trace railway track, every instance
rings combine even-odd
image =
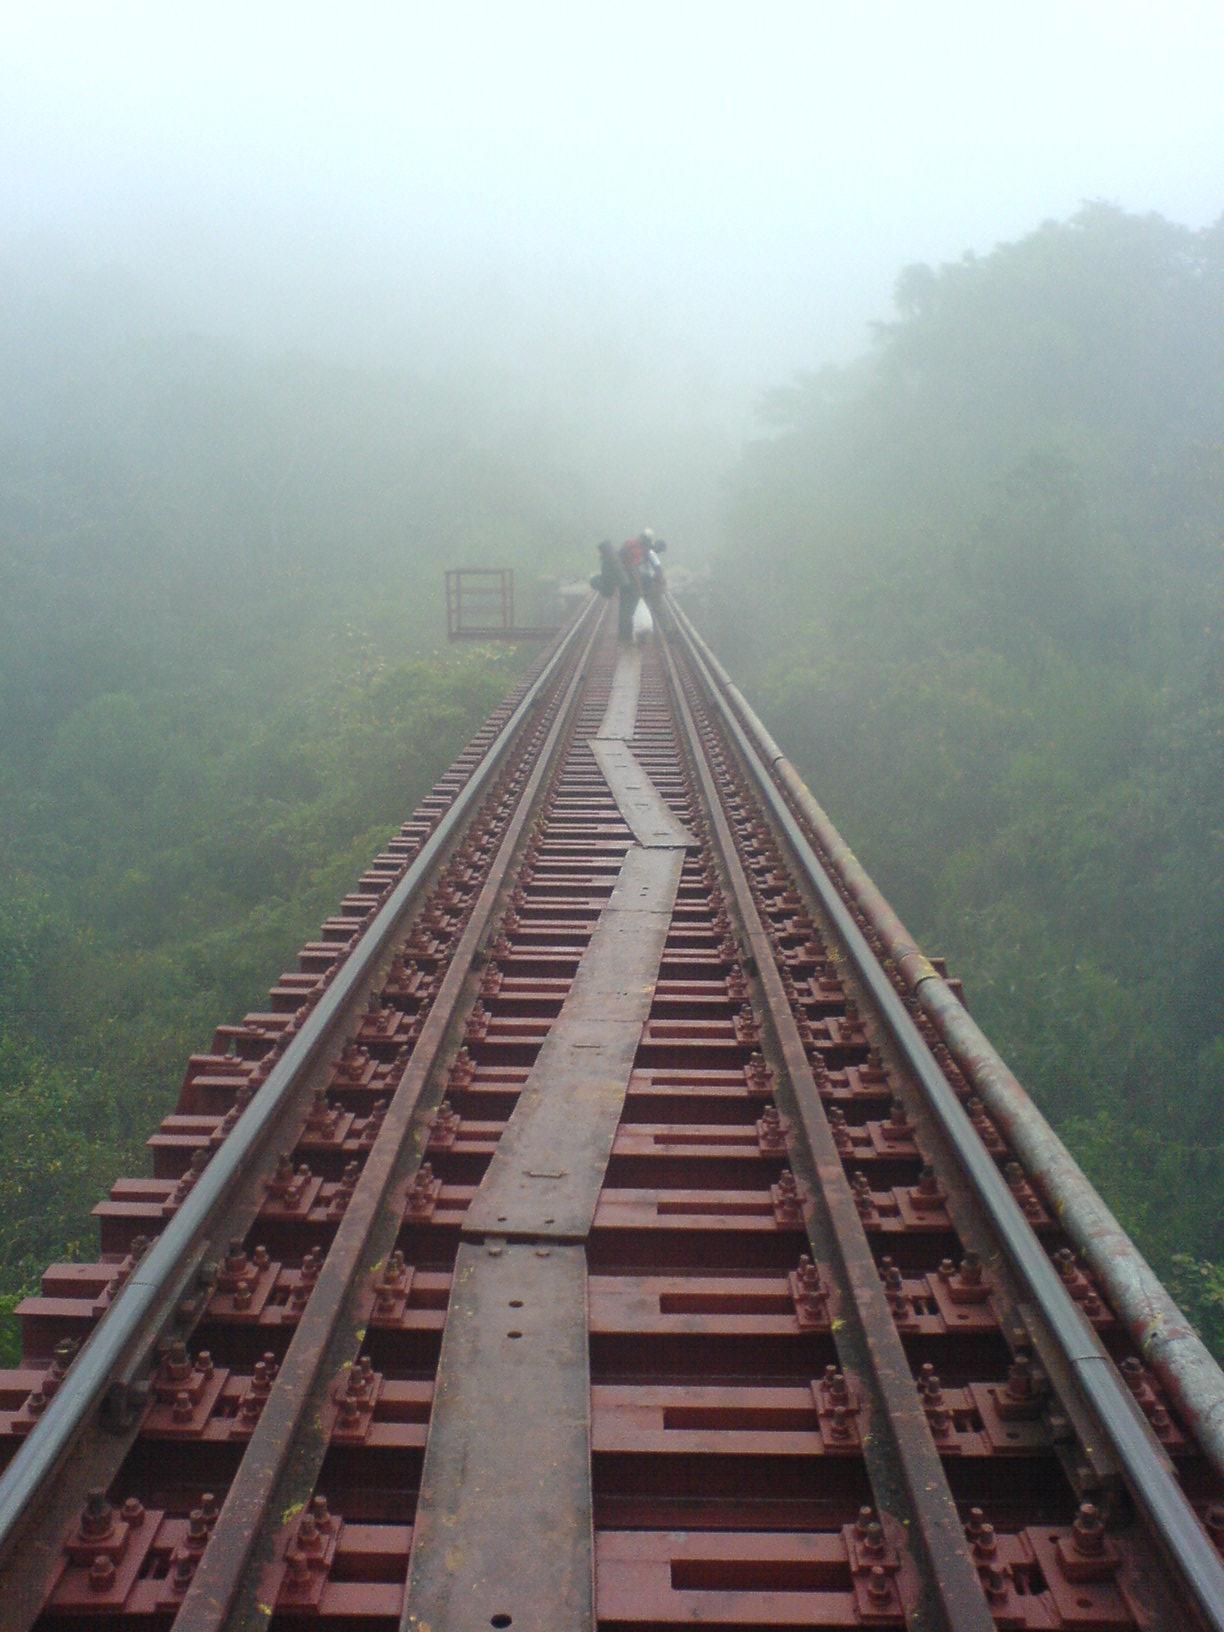
[[[53,1266],[22,1308],[23,1366],[0,1377],[0,1623],[5,1629],[328,1627],[346,1632],[803,1627],[1126,1629],[1224,1626],[1224,1393],[1218,1372],[969,1019],[954,990],[910,942],[684,617],[645,652],[621,652],[594,604],[567,631],[380,856],[257,1012],[190,1061],[177,1108],[152,1138],[153,1178],[120,1180],[100,1207],[97,1263]]]

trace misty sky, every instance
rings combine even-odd
[[[200,325],[344,350],[429,331],[462,330],[493,358],[523,357],[592,328],[684,355],[744,401],[788,372],[859,350],[870,320],[887,316],[892,282],[902,264],[984,250],[1096,197],[1203,226],[1224,211],[1224,5],[1181,1],[975,3],[539,4],[208,3],[35,3],[8,9],[3,34],[1,201],[8,238],[64,235],[89,259],[116,260],[174,292]]]

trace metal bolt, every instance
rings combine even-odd
[[[65,1338],[57,1342],[53,1351],[53,1359],[50,1371],[57,1381],[63,1377],[76,1355],[79,1345],[76,1340]]]
[[[888,1575],[882,1566],[876,1565],[870,1570],[866,1589],[868,1598],[874,1605],[885,1605],[892,1601],[892,1590]]]
[[[979,1525],[973,1540],[973,1549],[975,1556],[984,1558],[994,1555],[997,1550],[997,1542],[995,1529],[992,1524],[983,1522]]]
[[[88,1578],[90,1589],[97,1592],[107,1591],[114,1583],[116,1572],[115,1564],[110,1557],[100,1554],[95,1557],[90,1566]]]
[[[1080,1505],[1072,1532],[1073,1549],[1082,1556],[1090,1557],[1099,1556],[1104,1552],[1105,1542],[1104,1522],[1098,1509],[1094,1504],[1085,1502]]]
[[[886,1549],[886,1545],[882,1527],[878,1520],[873,1519],[866,1526],[862,1536],[861,1545],[864,1552],[869,1555],[878,1557],[883,1555]]]
[[[1022,1400],[1030,1398],[1033,1392],[1033,1381],[1030,1367],[1029,1356],[1017,1352],[1009,1369],[1006,1387],[1007,1394],[1014,1399]]]
[[[193,1369],[185,1344],[179,1339],[172,1343],[163,1363],[164,1371],[169,1380],[175,1381],[184,1379],[190,1376]]]
[[[102,1489],[92,1489],[87,1495],[80,1523],[80,1531],[83,1537],[93,1540],[100,1540],[110,1535],[113,1529],[113,1511]]]
[[[830,1422],[830,1433],[833,1438],[841,1440],[849,1439],[852,1435],[852,1425],[849,1413],[844,1405],[836,1405],[831,1413]]]
[[[981,1572],[981,1578],[986,1597],[991,1602],[996,1603],[1005,1601],[1009,1592],[1009,1586],[1007,1577],[1002,1571],[995,1567],[989,1567]]]
[[[311,1573],[308,1559],[300,1554],[291,1552],[286,1559],[286,1573],[282,1589],[296,1594],[310,1589]]]

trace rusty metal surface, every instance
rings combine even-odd
[[[813,855],[807,874],[867,989],[923,1089],[978,1197],[994,1223],[1000,1245],[1057,1338],[1064,1357],[1124,1469],[1132,1497],[1148,1519],[1170,1558],[1176,1559],[1181,1580],[1205,1626],[1224,1629],[1224,1564],[1174,1474],[1169,1462],[1101,1342],[1066,1289],[990,1153],[986,1149],[922,1035],[901,1002],[848,908]],[[803,857],[806,839],[772,783],[762,777],[762,794],[798,856]],[[725,717],[751,757],[750,740],[727,708]]]
[[[638,843],[647,848],[686,848],[696,844],[692,833],[676,819],[628,745],[622,741],[592,739],[590,747],[614,797],[617,807]]]
[[[507,747],[589,616],[589,609],[564,638],[464,788],[393,889],[374,912],[360,943],[292,1036],[215,1157],[205,1168],[123,1289],[106,1322],[88,1344],[32,1432],[0,1478],[0,1557],[15,1537],[29,1507],[48,1484],[55,1466],[66,1456],[84,1418],[95,1409],[122,1367],[133,1365],[133,1347],[161,1323],[181,1297],[185,1273],[252,1158],[259,1152],[290,1092],[334,1039],[340,1019],[394,935],[452,834],[497,769]]]
[[[916,981],[916,1000],[935,1023],[938,1032],[1029,1172],[1037,1176],[1041,1191],[1108,1294],[1146,1364],[1152,1368],[1203,1445],[1217,1472],[1224,1477],[1224,1373],[1074,1159],[944,980],[933,974]]]
[[[515,621],[515,575],[513,569],[447,569],[445,578],[448,638],[453,642],[462,640],[487,641],[505,640],[516,641],[546,640],[557,633],[556,627],[519,625]]]
[[[941,1093],[892,1041],[889,993],[937,989],[916,953],[879,998],[840,944],[843,902],[810,882],[791,808],[768,801],[748,742],[678,643],[676,694],[662,638],[622,656],[606,615],[567,697],[559,681],[434,869],[404,931],[286,1129],[284,1154],[247,1164],[251,1204],[201,1284],[186,1289],[175,1327],[109,1456],[92,1436],[76,1442],[96,1490],[48,1513],[24,1592],[0,1592],[0,1625],[70,1632],[108,1621],[131,1632],[327,1628],[376,1632],[401,1624],[641,1628],[889,1627],[1127,1632],[1212,1623],[1186,1603],[1142,1502],[1132,1507],[1073,1375],[1116,1363],[1141,1431],[1218,1544],[1224,1541],[1223,1493],[1194,1433],[1013,1153],[1011,1126],[938,1049],[940,1077],[980,1154],[965,1167],[930,1108]],[[497,738],[518,697],[492,719],[274,986],[267,1003],[190,1062],[177,1109],[151,1138],[153,1177],[120,1179],[100,1207],[97,1261],[53,1266],[21,1308],[22,1368],[0,1374],[0,1457],[11,1456],[63,1384],[72,1350],[140,1270],[141,1237],[173,1217]],[[1000,1187],[1079,1316],[1065,1359],[1008,1265],[991,1197]],[[605,738],[695,842],[643,847],[634,839],[590,746]],[[548,1364],[516,1369],[532,1299],[489,1284],[473,1305],[471,1264],[547,1265],[557,1254],[570,1264],[539,1306]],[[482,1221],[517,1163],[534,1188],[581,1169],[582,1209],[551,1239],[561,1214],[521,1196],[523,1235],[486,1234]],[[490,1595],[509,1582],[520,1605]]]
[[[487,1632],[487,1628],[529,1628],[533,1632],[577,1632],[594,1627],[594,1547],[590,1460],[590,1386],[586,1334],[587,1275],[582,1246],[489,1241],[459,1246],[417,1510],[402,1629],[416,1632]]]
[[[575,981],[525,1083],[516,1108],[501,1137],[480,1190],[466,1212],[464,1235],[524,1236],[580,1241],[589,1234],[644,1023],[650,1011],[660,960],[681,875],[683,853],[672,849],[647,850],[632,846],[606,908],[596,924]]]
[[[845,1373],[859,1377],[872,1395],[871,1421],[859,1430],[861,1437],[887,1441],[881,1483],[894,1486],[894,1517],[913,1551],[922,1585],[905,1618],[910,1626],[936,1626],[963,1632],[989,1632],[994,1625],[973,1558],[885,1293],[775,960],[725,817],[719,808],[715,784],[669,653],[673,688],[711,809],[711,825],[755,962],[786,1069],[795,1112],[802,1124],[815,1181],[809,1225],[814,1258],[837,1262],[845,1292],[840,1301],[839,1355]]]
[[[213,1632],[217,1627],[262,1626],[267,1620],[251,1584],[244,1603],[234,1605],[247,1555],[271,1513],[290,1507],[295,1492],[279,1491],[285,1500],[272,1502],[291,1451],[296,1487],[305,1495],[313,1490],[328,1442],[320,1428],[321,1400],[333,1375],[359,1360],[365,1323],[357,1303],[364,1283],[358,1274],[373,1275],[374,1258],[392,1250],[400,1216],[391,1196],[392,1187],[419,1169],[422,1153],[408,1138],[421,1098],[434,1071],[473,959],[485,934],[515,852],[566,725],[580,681],[580,670],[570,683],[535,766],[522,791],[515,816],[508,825],[407,1066],[399,1080],[321,1270],[311,1298],[280,1366],[278,1387],[266,1404],[213,1530],[213,1542],[197,1568],[176,1620],[177,1632]],[[312,1406],[316,1413],[314,1425],[306,1421]]]
[[[682,612],[672,608],[685,633],[728,696],[752,740],[802,816],[834,871],[958,1064],[1013,1143],[1018,1157],[1034,1176],[1080,1252],[1095,1272],[1142,1354],[1193,1427],[1217,1473],[1224,1478],[1224,1373],[1115,1217],[943,976],[932,965],[795,769]]]

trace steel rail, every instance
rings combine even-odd
[[[865,1436],[873,1447],[883,1441],[910,1512],[902,1520],[924,1588],[917,1611],[907,1610],[907,1624],[918,1628],[942,1627],[957,1632],[989,1632],[994,1624],[946,1475],[925,1414],[919,1404],[910,1367],[820,1099],[818,1088],[743,866],[672,652],[665,643],[662,650],[695,773],[709,807],[709,820],[753,956],[808,1148],[826,1250],[836,1257],[852,1296],[847,1300],[838,1345],[843,1368],[869,1382],[883,1420],[880,1430]],[[822,1245],[812,1232],[813,1257]]]
[[[235,1604],[249,1554],[289,1502],[272,1502],[292,1449],[297,1451],[296,1481],[310,1490],[329,1443],[317,1426],[320,1386],[326,1387],[338,1332],[356,1353],[361,1343],[353,1307],[362,1287],[354,1272],[370,1258],[370,1241],[380,1224],[393,1239],[397,1221],[386,1204],[390,1187],[420,1166],[422,1151],[406,1166],[403,1146],[424,1090],[436,1066],[477,949],[484,936],[512,858],[553,765],[582,684],[584,668],[598,629],[592,629],[498,849],[438,994],[392,1098],[302,1318],[281,1361],[274,1388],[224,1500],[213,1534],[173,1624],[176,1632],[215,1632],[221,1625],[257,1627],[267,1622],[250,1582],[244,1600]],[[313,1430],[305,1426],[311,1409],[317,1414]]]
[[[949,986],[926,957],[786,756],[686,616],[672,607],[766,763],[827,856],[832,867],[877,934],[911,992],[1031,1174],[1036,1176],[1056,1216],[1097,1278],[1143,1356],[1191,1428],[1216,1472],[1224,1479],[1224,1375],[1184,1315],[1040,1111]]]
[[[161,1232],[72,1365],[40,1421],[0,1478],[0,1560],[16,1541],[24,1519],[69,1454],[82,1423],[99,1408],[116,1379],[138,1362],[131,1351],[143,1334],[142,1354],[167,1317],[180,1292],[184,1265],[214,1228],[219,1214],[297,1087],[332,1043],[353,998],[386,951],[451,840],[504,760],[514,740],[563,664],[598,605],[593,599],[576,617],[442,819],[349,954],[340,969],[171,1220]]]
[[[1036,1177],[1059,1221],[1098,1280],[1143,1357],[1185,1419],[1216,1472],[1224,1479],[1224,1373],[1149,1265],[1038,1108],[953,991],[929,961],[797,772],[687,617],[673,605],[673,611],[721,687],[752,742],[825,853],[830,864],[879,937],[904,981],[1032,1176]]]
[[[1224,1565],[1165,1460],[1118,1373],[1061,1280],[927,1044],[771,774],[767,754],[741,722],[697,644],[689,619],[673,607],[692,670],[744,761],[771,816],[846,949],[857,974],[917,1082],[995,1230],[1006,1257],[1056,1339],[1077,1382],[1114,1450],[1135,1504],[1143,1514],[1205,1626],[1224,1632]]]

